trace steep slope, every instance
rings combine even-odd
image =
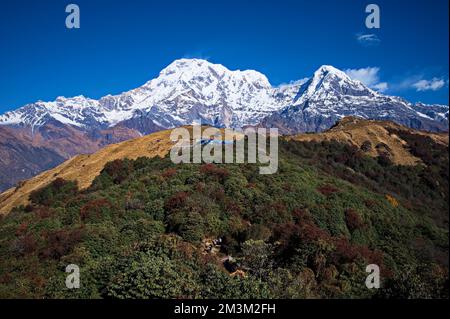
[[[22,132],[6,127],[0,127],[0,190],[8,189],[13,186],[18,182],[29,178],[36,175],[41,172],[54,167],[66,159],[53,150],[53,149],[41,146],[35,145],[30,141],[27,135]]]
[[[117,159],[126,158],[133,159],[144,156],[148,157],[163,156],[169,152],[172,145],[170,141],[170,131],[161,131],[150,135],[107,146],[96,153],[89,155],[78,155],[68,160],[55,168],[42,173],[27,181],[22,182],[17,186],[6,191],[0,195],[0,214],[6,213],[14,206],[26,204],[30,193],[37,189],[46,185],[57,178],[61,178],[69,180],[76,180],[81,188],[85,188],[89,186],[93,180],[99,173],[107,162]]]
[[[29,127],[22,127],[0,126],[0,190],[4,190],[16,185],[20,181],[27,179],[56,166],[68,159],[78,154],[87,154],[95,152],[104,146],[112,143],[116,143],[141,136],[138,131],[123,126],[119,126],[98,130],[85,131],[73,126],[61,123],[57,121],[49,121],[35,130]]]
[[[419,135],[424,135],[430,137],[436,142],[448,147],[449,141],[449,137],[448,133],[427,133],[407,128],[392,122],[388,121],[364,120],[360,118],[352,117],[348,117],[343,119],[330,129],[322,133],[308,134],[302,134],[290,136],[286,138],[298,141],[313,141],[317,142],[328,141],[335,141],[352,145],[363,150],[366,154],[374,157],[381,156],[386,156],[394,163],[400,165],[415,165],[421,163],[421,160],[409,151],[407,142],[399,136],[392,132],[401,131]]]
[[[343,72],[331,66],[326,65],[319,68],[314,74],[312,78],[302,85],[298,94],[293,103],[285,107],[280,111],[263,120],[261,126],[270,127],[278,127],[284,134],[292,134],[300,132],[315,132],[322,131],[330,127],[337,121],[346,116],[358,116],[366,119],[389,120],[412,128],[433,131],[448,131],[448,106],[437,105],[429,106],[418,104],[414,105],[399,97],[387,96],[370,89],[358,81],[352,79]]]
[[[57,178],[77,181],[80,188],[87,188],[108,162],[116,159],[163,156],[169,152],[173,144],[170,140],[170,130],[165,130],[142,137],[116,144],[110,145],[93,154],[76,156],[53,169],[45,172],[21,184],[17,187],[9,189],[0,195],[0,213],[5,214],[14,206],[27,204],[29,194],[37,189],[46,185]],[[422,132],[406,128],[391,122],[383,121],[371,121],[353,118],[345,118],[330,130],[323,133],[313,134],[303,134],[285,137],[287,140],[308,141],[316,141],[333,140],[361,148],[370,141],[370,149],[366,150],[366,155],[375,156],[385,154],[395,163],[401,165],[414,165],[420,163],[420,159],[409,152],[408,143],[397,135],[389,132],[390,129],[415,134],[429,136],[438,143],[448,147],[448,134],[438,134]]]

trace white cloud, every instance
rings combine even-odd
[[[351,79],[358,80],[367,86],[375,90],[382,92],[386,91],[388,88],[388,83],[384,82],[380,82],[379,73],[380,67],[365,67],[367,68],[353,69],[348,69],[344,71]]]
[[[293,81],[292,81],[288,83],[282,83],[278,85],[279,88],[295,86],[299,85],[298,86],[302,85],[307,82],[310,78],[306,78],[308,77]]]
[[[360,33],[356,35],[356,37],[357,41],[364,46],[375,46],[381,43],[381,41],[376,34],[362,34]]]
[[[386,82],[381,82],[377,84],[372,87],[374,89],[380,92],[385,92],[388,88],[388,83]]]
[[[436,91],[444,87],[446,83],[443,79],[440,79],[435,77],[430,80],[423,79],[416,82],[412,84],[412,88],[413,87],[418,91]]]

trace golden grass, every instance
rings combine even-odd
[[[300,134],[287,137],[289,139],[300,141],[314,141],[318,142],[335,140],[339,142],[348,143],[359,148],[366,141],[370,141],[372,148],[365,154],[375,157],[380,155],[380,153],[385,151],[384,147],[377,150],[376,145],[383,144],[387,145],[389,148],[390,159],[396,164],[401,165],[417,165],[422,161],[410,153],[407,147],[407,142],[402,139],[397,135],[389,133],[388,128],[405,131],[405,130],[420,134],[429,136],[437,142],[448,146],[448,134],[427,133],[409,129],[389,121],[362,120],[356,118],[350,117],[344,119],[335,127],[323,133],[311,134]]]
[[[94,179],[100,172],[107,162],[117,159],[129,158],[130,159],[135,159],[139,157],[146,157],[165,156],[170,150],[172,143],[170,140],[170,130],[166,130],[142,137],[126,141],[121,143],[109,145],[95,153],[90,155],[78,155],[68,160],[55,168],[40,174],[22,183],[17,187],[9,189],[0,195],[0,214],[6,214],[15,206],[27,204],[29,195],[33,191],[45,186],[57,178],[76,181],[81,189],[89,187]]]
[[[13,207],[27,204],[29,196],[32,192],[47,185],[57,178],[76,181],[81,189],[87,188],[99,174],[107,162],[123,158],[134,159],[141,157],[163,157],[169,153],[173,144],[170,140],[171,130],[165,130],[116,144],[109,145],[95,153],[90,155],[78,155],[68,160],[55,168],[40,174],[0,194],[0,215],[8,213]],[[379,155],[375,148],[376,144],[383,143],[389,146],[393,162],[402,165],[415,165],[421,161],[409,153],[406,147],[406,142],[395,135],[390,135],[387,129],[388,127],[404,130],[408,129],[391,122],[361,120],[353,118],[346,118],[338,125],[327,132],[315,134],[303,134],[285,137],[285,138],[302,141],[312,141],[335,140],[360,147],[367,140],[371,142],[373,147],[367,155],[374,156]],[[438,142],[448,146],[448,134],[436,134],[413,131],[417,134],[426,134]],[[193,128],[187,127],[191,132]]]
[[[0,215],[9,213],[12,208],[21,205],[26,205],[32,192],[49,184],[57,178],[76,181],[80,189],[85,189],[91,185],[96,176],[98,176],[106,163],[118,159],[135,159],[141,157],[154,157],[158,156],[163,157],[170,152],[170,150],[174,144],[170,139],[170,134],[172,130],[166,130],[155,133],[116,144],[107,146],[93,154],[87,155],[78,155],[66,161],[53,169],[44,172],[22,183],[17,187],[9,189],[0,195]],[[192,138],[192,127],[185,127],[189,130]],[[224,132],[222,129],[222,138],[224,138]]]

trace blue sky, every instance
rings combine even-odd
[[[157,75],[161,69],[177,58],[188,57],[204,58],[232,69],[254,69],[266,74],[273,86],[310,76],[320,65],[329,64],[348,72],[387,94],[398,95],[413,101],[448,104],[449,50],[448,35],[448,0],[373,0],[369,1],[353,0],[290,1],[286,0],[193,0],[189,1],[99,0],[74,0],[70,1],[52,0],[3,0],[0,9],[0,113],[39,100],[52,100],[59,96],[73,96],[82,94],[96,99],[107,94],[116,94],[139,86]],[[70,3],[78,3],[81,13],[81,29],[67,29],[65,25],[65,6]],[[381,29],[367,29],[365,25],[365,6],[370,3],[377,3],[381,11]]]

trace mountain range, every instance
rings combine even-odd
[[[416,129],[432,131],[448,131],[448,105],[427,105],[419,103],[413,104],[399,97],[387,96],[369,88],[359,81],[351,79],[346,73],[331,66],[321,66],[310,78],[278,86],[272,86],[266,76],[254,70],[232,71],[219,64],[214,64],[202,59],[181,59],[175,61],[160,72],[159,76],[149,81],[140,87],[117,95],[108,95],[97,100],[81,96],[69,98],[59,97],[53,102],[39,101],[0,115],[0,191],[16,185],[20,180],[27,179],[78,154],[93,153],[104,146],[162,130],[190,124],[199,120],[204,124],[219,127],[240,128],[250,126],[277,127],[283,135],[305,132],[319,132],[329,128],[345,116],[357,116],[365,119],[388,120]]]

